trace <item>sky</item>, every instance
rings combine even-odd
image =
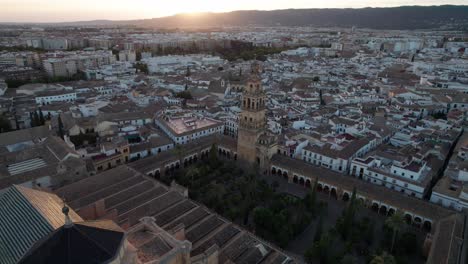
[[[171,0],[48,0],[0,0],[0,22],[59,22],[82,21],[101,19],[121,20],[151,18],[171,15],[181,13],[204,12],[224,12],[236,10],[268,10],[294,8],[350,8],[373,7],[385,7],[407,5],[442,5],[446,4],[467,5],[468,0]]]

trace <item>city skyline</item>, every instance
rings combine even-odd
[[[253,2],[244,0],[219,4],[219,1],[209,0],[182,3],[178,2],[161,3],[161,1],[139,0],[130,2],[125,0],[107,1],[102,1],[96,2],[89,0],[85,0],[77,2],[61,2],[54,0],[39,1],[31,0],[21,0],[17,1],[3,0],[0,3],[0,22],[25,23],[29,22],[34,23],[44,23],[69,22],[95,20],[122,20],[145,19],[169,16],[182,13],[223,12],[227,12],[241,10],[265,10],[313,8],[354,8],[377,7],[390,7],[414,5],[424,6],[437,5],[461,5],[466,4],[466,1],[460,0],[434,0],[424,1],[420,0],[406,1],[397,0],[387,1],[376,1],[360,0],[356,1],[338,0],[332,0],[325,3],[300,0],[284,1],[270,1],[262,0]]]
[[[313,264],[317,263],[468,264],[468,0],[249,0],[225,1],[99,0],[0,0],[0,238],[0,264],[97,263],[149,264],[154,263],[189,264]]]

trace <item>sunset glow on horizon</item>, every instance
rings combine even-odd
[[[253,1],[249,0],[225,1],[214,0],[182,1],[140,0],[102,0],[98,1],[92,0],[66,1],[50,0],[0,0],[0,22],[52,22],[81,21],[101,19],[117,20],[140,19],[168,16],[180,13],[207,12],[225,12],[237,10],[267,10],[297,8],[351,8],[374,7],[386,7],[408,5],[436,5],[449,4],[460,5],[467,4],[466,0],[412,0],[408,1],[398,0],[382,1],[358,0],[354,1],[346,0],[331,0],[327,1],[305,0],[261,0]]]

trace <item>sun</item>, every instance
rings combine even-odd
[[[218,1],[213,0],[209,0],[197,1],[190,0],[188,1],[183,1],[182,3],[179,1],[172,1],[172,3],[166,4],[164,8],[165,13],[170,14],[180,14],[180,13],[196,15],[200,13],[209,12],[223,12],[229,10],[229,4],[224,4],[218,0]]]

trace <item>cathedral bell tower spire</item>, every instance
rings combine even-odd
[[[243,92],[241,103],[241,107],[242,111],[239,120],[238,145],[237,152],[240,160],[251,164],[255,163],[258,159],[256,144],[259,137],[265,130],[266,124],[266,110],[265,106],[266,100],[266,96],[262,86],[260,75],[260,66],[257,62],[252,65],[252,72],[248,79]]]

